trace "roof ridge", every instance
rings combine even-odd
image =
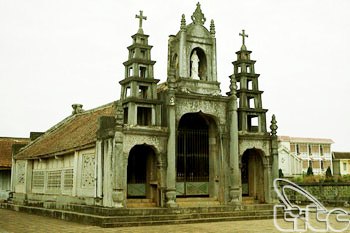
[[[29,137],[25,138],[27,137],[14,137],[0,136],[0,139],[31,139]]]
[[[63,125],[69,122],[70,122],[77,117],[83,115],[90,113],[92,113],[102,109],[104,109],[118,102],[116,101],[112,101],[112,102],[99,106],[98,107],[87,110],[84,110],[84,111],[80,113],[72,114],[62,120],[44,132],[44,134],[43,134],[34,140],[29,142],[28,144],[20,149],[20,151],[22,151],[34,144],[45,137],[54,132]]]

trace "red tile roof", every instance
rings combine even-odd
[[[281,141],[288,141],[292,143],[306,143],[323,144],[331,144],[335,142],[331,139],[323,138],[316,138],[298,137],[280,136],[278,136],[278,140]]]
[[[113,116],[115,113],[115,102],[90,110],[70,116],[50,129],[41,136],[22,149],[19,153],[15,155],[15,158],[20,159],[45,157],[68,153],[77,149],[90,147],[94,146],[97,139],[98,121],[99,117],[104,116]]]
[[[0,167],[5,168],[10,168],[12,163],[12,145],[15,144],[26,144],[31,140],[28,138],[24,138],[4,137],[0,137]]]

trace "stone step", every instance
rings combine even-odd
[[[216,206],[203,206],[171,208],[150,207],[128,208],[114,208],[98,206],[92,206],[75,204],[71,204],[61,205],[55,203],[49,202],[51,203],[32,203],[28,206],[36,207],[69,211],[102,216],[121,216],[128,215],[126,216],[135,215],[159,215],[176,214],[197,213],[226,212],[236,211],[236,208],[232,206],[226,206],[222,205]],[[245,211],[270,210],[274,209],[272,204],[250,204],[248,205],[243,205],[241,209]]]
[[[249,196],[247,197],[242,197],[242,204],[246,205],[249,204],[258,204],[258,203],[257,199],[256,201],[254,197],[249,197]]]
[[[251,220],[249,219],[266,219],[273,218],[273,212],[272,208],[268,210],[257,210],[257,209],[238,211],[232,211],[206,212],[207,208],[202,208],[192,209],[192,212],[188,210],[192,208],[179,208],[178,212],[174,211],[166,211],[161,214],[156,215],[158,208],[154,208],[152,212],[148,209],[129,209],[129,215],[107,216],[62,210],[54,209],[48,209],[40,207],[23,206],[15,205],[8,205],[1,204],[0,207],[20,211],[57,218],[70,221],[74,221],[86,224],[97,225],[103,227],[116,227],[129,226],[152,225],[168,224],[189,223],[211,222],[220,221]],[[163,210],[171,210],[167,209],[163,208]]]
[[[223,218],[234,217],[265,216],[269,216],[273,215],[273,210],[264,210],[262,211],[247,211],[225,212],[203,213],[181,214],[159,215],[134,216],[112,216],[104,219],[104,223],[123,222],[151,222],[158,221],[179,220],[202,219],[208,219]]]
[[[220,204],[220,203],[217,199],[213,198],[178,198],[177,197],[176,202],[179,206],[180,207],[210,207],[219,206]]]
[[[271,219],[275,216],[272,215],[274,214],[262,215],[256,214],[258,215],[244,216],[245,215],[239,216],[220,217],[206,218],[197,218],[183,219],[185,218],[180,219],[158,220],[149,221],[127,222],[106,222],[101,224],[101,227],[109,228],[112,227],[125,227],[136,226],[157,225],[179,224],[201,223],[208,222],[233,221],[248,220],[267,219]]]

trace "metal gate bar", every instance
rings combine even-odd
[[[178,133],[177,154],[176,167],[177,165],[177,182],[183,183],[183,195],[198,195],[202,194],[206,195],[208,193],[207,188],[209,180],[209,143],[208,130],[179,129]]]

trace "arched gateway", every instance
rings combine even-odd
[[[127,198],[147,198],[152,202],[156,202],[157,188],[157,177],[156,158],[155,153],[152,147],[148,145],[144,144],[145,145],[137,145],[133,147],[130,151],[128,160],[127,171]]]
[[[215,196],[216,189],[213,178],[217,169],[215,169],[216,165],[215,156],[216,158],[218,150],[216,140],[216,125],[213,119],[209,116],[200,112],[198,113],[188,113],[182,116],[178,126],[177,145],[176,164],[176,184],[177,196],[181,197],[196,196]]]
[[[265,202],[264,187],[265,180],[264,179],[264,169],[262,160],[263,152],[257,149],[247,149],[243,154],[241,162],[241,171],[242,189],[242,193],[243,197],[250,197],[258,202],[263,203]]]

